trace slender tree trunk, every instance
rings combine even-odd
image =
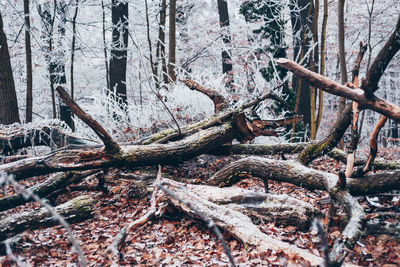
[[[170,0],[169,15],[169,56],[168,71],[169,79],[173,84],[176,80],[175,64],[176,62],[176,0]]]
[[[33,100],[33,87],[32,82],[33,84],[32,71],[32,56],[31,49],[30,26],[30,15],[29,0],[24,0],[24,4],[25,26],[25,40],[26,62],[26,71],[27,71],[26,75],[27,79],[26,102],[26,122],[32,122]]]
[[[166,0],[161,0],[160,14],[159,31],[156,55],[158,62],[161,62],[161,68],[164,84],[168,84],[168,73],[166,61],[165,44],[165,34],[166,14]]]
[[[60,86],[66,88],[67,81],[66,77],[65,62],[65,56],[66,52],[62,45],[65,40],[66,24],[66,19],[67,5],[65,1],[61,0],[57,3],[57,1],[55,0],[54,3],[56,7],[56,14],[53,15],[59,17],[58,32],[60,36],[57,49],[51,64],[50,68],[52,68],[52,74],[51,78],[55,87]],[[64,122],[74,131],[74,124],[72,118],[72,114],[70,108],[59,96],[58,100],[59,104],[59,114],[60,120]]]
[[[322,27],[321,36],[321,42],[320,63],[320,74],[324,76],[325,74],[325,57],[326,43],[325,45],[326,39],[326,33],[328,14],[328,1],[324,0],[324,10]],[[323,90],[319,88],[319,103],[318,107],[317,124],[317,132],[322,118],[323,110]]]
[[[127,104],[126,76],[127,60],[128,34],[128,4],[126,1],[118,0],[112,0],[112,22],[113,26],[112,39],[112,43],[110,63],[109,68],[110,66],[110,87],[109,89],[112,93],[115,89],[116,96],[121,99],[124,104]]]
[[[304,67],[309,68],[310,60],[305,59],[304,56],[311,47],[312,42],[312,38],[309,33],[313,31],[310,23],[313,19],[313,12],[312,5],[310,5],[310,0],[290,0],[289,6],[292,25],[293,36],[299,36],[293,39],[294,53],[294,60],[298,62],[302,62]],[[296,105],[295,110],[299,115],[303,115],[303,120],[304,124],[309,126],[311,125],[310,100],[311,99],[310,92],[310,86],[309,81],[293,76],[292,84],[295,89],[296,87]]]
[[[71,98],[74,99],[74,61],[75,55],[76,31],[76,19],[78,14],[78,10],[79,0],[76,0],[75,3],[75,10],[72,22],[72,28],[73,34],[72,38],[71,55],[71,62],[70,75],[71,93]]]
[[[75,10],[74,15],[72,21],[72,28],[73,34],[72,38],[71,55],[71,59],[70,76],[71,96],[72,99],[74,99],[74,61],[75,55],[76,31],[76,19],[78,14],[78,10],[79,0],[76,0],[75,3]],[[75,129],[74,124],[72,119],[71,121],[71,128],[74,132]],[[71,114],[71,117],[73,117],[73,114]]]
[[[314,45],[310,59],[310,69],[315,72],[318,72],[318,61],[319,63],[318,54],[318,30],[319,8],[319,0],[315,0],[315,5],[313,5],[314,16],[313,17],[313,25],[312,29],[313,41],[313,45]],[[316,101],[317,89],[313,85],[310,89],[310,104],[311,122],[311,126],[310,139],[315,141],[317,131],[317,127],[316,106]]]
[[[106,73],[106,82],[107,88],[110,88],[109,75],[108,57],[107,53],[106,36],[106,31],[105,15],[105,11],[104,0],[101,0],[102,14],[102,31],[104,56]]]
[[[150,28],[149,15],[148,4],[147,0],[143,0],[145,1],[146,23],[146,30],[147,38],[149,49],[149,54],[150,66],[152,71],[152,75],[155,86],[156,89],[158,90],[160,86],[159,83],[157,72],[157,69],[155,63],[153,59],[152,45],[150,33]]]
[[[0,14],[0,124],[10,124],[20,121],[19,117],[18,106],[11,64],[6,35],[3,29],[3,23],[1,13]]]
[[[225,0],[217,0],[220,25],[222,30],[222,39],[225,46],[222,52],[222,69],[224,74],[226,74],[226,78],[225,85],[232,90],[233,76],[232,67],[233,69],[230,53],[227,48],[231,43],[231,37],[229,33],[229,27],[230,23],[229,21],[228,2]]]
[[[339,0],[338,3],[338,33],[339,53],[340,70],[341,78],[341,83],[344,84],[348,81],[347,74],[346,57],[345,50],[344,29],[344,8],[345,0]],[[346,99],[340,96],[339,101],[339,109],[338,113],[341,114],[344,110],[346,106]],[[339,148],[343,149],[344,145],[343,143],[343,139],[342,139],[339,144]]]

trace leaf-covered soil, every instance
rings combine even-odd
[[[122,250],[122,257],[118,263],[122,266],[150,266],[159,265],[170,266],[228,266],[228,260],[219,242],[203,222],[190,218],[174,209],[168,208],[162,217],[153,219],[130,233]],[[59,204],[79,195],[90,194],[95,200],[93,219],[71,225],[75,235],[79,240],[89,266],[106,266],[111,263],[104,253],[124,224],[139,218],[148,210],[150,195],[145,193],[138,198],[132,179],[114,179],[118,177],[115,170],[108,173],[106,180],[109,192],[95,191],[68,191],[54,199],[54,204]],[[77,258],[66,235],[66,231],[60,226],[27,232],[22,236],[22,240],[12,251],[22,261],[35,266],[69,266],[77,264]],[[364,266],[400,266],[400,244],[393,237],[383,235],[377,236],[368,235],[357,243],[356,247],[349,253],[347,261]],[[195,183],[201,183],[211,174],[237,157],[221,158],[210,156],[201,156],[178,166],[168,166],[163,168],[163,173],[171,175],[178,180],[186,180]],[[282,265],[289,263],[301,263],[300,259],[288,259],[284,251],[266,251],[261,253],[240,243],[228,234],[223,233],[237,265],[246,266],[259,266]],[[294,226],[281,227],[278,223],[266,223],[258,221],[259,228],[269,235],[320,255],[319,239],[311,230],[302,232]],[[283,193],[308,202],[319,208],[323,213],[327,213],[330,202],[329,196],[324,192],[317,191],[311,192],[290,184],[271,181],[269,185],[271,193]],[[367,199],[363,197],[358,199],[372,217],[381,210],[400,212],[398,194],[385,194]],[[345,212],[339,207],[332,216],[328,236],[330,242],[338,237],[345,224]],[[312,167],[325,171],[337,170],[345,167],[335,161],[326,158],[313,161]],[[254,190],[262,191],[265,185],[258,179],[245,179],[238,186]],[[1,219],[16,212],[38,208],[38,203],[31,203],[0,214]],[[0,266],[11,266],[8,256],[0,256]],[[46,178],[41,177],[22,182],[28,187]],[[0,194],[7,195],[13,193],[12,187],[6,187]],[[97,185],[97,179],[84,182],[89,185]],[[387,151],[388,157],[392,160],[397,158]],[[137,170],[135,174],[142,174]]]

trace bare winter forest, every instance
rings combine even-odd
[[[0,0],[0,266],[324,266],[400,266],[400,2],[396,0],[156,0]]]

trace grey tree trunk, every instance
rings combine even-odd
[[[29,0],[24,0],[24,4],[25,26],[25,39],[26,61],[26,69],[27,73],[26,74],[27,80],[26,103],[26,122],[32,122],[33,102],[33,90],[32,63],[31,43],[30,32],[30,15]]]
[[[124,1],[116,0],[112,0],[112,23],[113,27],[112,36],[112,47],[110,53],[110,57],[109,74],[110,86],[109,90],[116,93],[116,96],[120,98],[124,104],[127,104],[126,77],[127,56],[128,38],[128,4]],[[120,34],[122,33],[122,39]]]
[[[11,65],[6,35],[3,29],[3,23],[1,13],[0,14],[0,124],[10,124],[20,121],[19,116],[17,99],[16,94],[15,87]]]

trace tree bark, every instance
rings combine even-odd
[[[311,84],[315,85],[329,93],[344,97],[359,103],[362,106],[359,108],[368,108],[378,112],[396,121],[400,121],[400,107],[387,102],[384,100],[373,95],[367,96],[363,90],[359,89],[352,89],[344,85],[341,85],[323,76],[308,70],[294,62],[293,61],[281,58],[276,62],[281,66],[291,71],[295,74],[305,79],[309,80]]]
[[[26,74],[27,80],[26,103],[26,123],[31,122],[32,122],[33,100],[33,90],[32,65],[32,61],[31,42],[30,33],[31,29],[30,24],[30,11],[29,4],[30,0],[24,0],[24,5],[25,27],[25,40],[26,62]]]
[[[222,31],[222,38],[223,42],[226,47],[222,50],[222,68],[223,74],[227,74],[225,85],[231,89],[233,81],[232,60],[229,52],[227,48],[231,43],[231,37],[229,31],[229,24],[230,26],[229,18],[228,5],[228,1],[224,0],[217,0],[220,26]]]
[[[309,66],[309,60],[304,59],[304,56],[311,47],[312,39],[309,33],[312,33],[310,23],[313,19],[312,8],[310,4],[310,0],[290,0],[289,4],[292,29],[294,38],[293,39],[294,59],[298,62],[302,62],[307,69]],[[296,93],[296,105],[295,109],[296,113],[303,116],[303,121],[305,125],[311,125],[310,102],[310,85],[308,81],[293,75],[292,85]]]
[[[168,68],[168,72],[169,78],[171,83],[175,83],[176,79],[176,72],[175,68],[176,58],[176,0],[170,0],[169,13],[169,51]]]
[[[109,66],[110,70],[109,76],[110,84],[110,92],[115,92],[115,96],[121,99],[124,104],[127,104],[126,76],[127,60],[128,36],[128,4],[126,1],[116,0],[112,0],[112,6],[111,10],[112,14],[112,23],[113,27],[112,34],[112,47],[110,53],[110,62]],[[119,101],[116,98],[115,101]]]
[[[6,240],[6,239],[23,232],[27,230],[33,230],[42,227],[50,227],[55,225],[58,223],[49,213],[47,209],[43,208],[30,212],[23,212],[15,214],[7,218],[0,220],[0,241]],[[94,200],[89,196],[80,196],[54,208],[56,213],[64,217],[70,223],[84,220],[90,217],[92,212],[92,205]]]
[[[120,153],[114,154],[108,154],[102,148],[90,147],[78,149],[66,149],[55,151],[45,156],[25,159],[24,160],[1,165],[0,170],[12,174],[19,180],[28,177],[56,172],[72,170],[79,170],[103,168],[128,166],[132,167],[149,166],[156,164],[175,164],[207,152],[213,148],[221,145],[232,140],[235,132],[234,128],[229,123],[224,125],[202,130],[181,140],[166,144],[136,145],[122,145]]]
[[[20,122],[19,116],[18,105],[13,76],[7,40],[3,27],[3,23],[1,13],[0,14],[0,124],[11,124],[15,122]]]
[[[182,199],[184,199],[204,215],[214,221],[216,225],[226,230],[233,236],[247,245],[255,246],[257,250],[264,251],[269,249],[274,250],[283,250],[290,257],[299,257],[309,262],[314,265],[322,264],[323,259],[309,252],[284,242],[274,239],[260,231],[258,227],[254,225],[249,217],[239,212],[226,207],[211,202],[200,197],[195,193],[188,191],[165,179],[163,179],[161,184],[170,190],[177,196]],[[194,218],[198,218],[198,216],[188,207],[175,199],[171,198],[171,203],[175,206]]]
[[[0,129],[0,150],[4,154],[12,154],[18,151],[19,149],[32,146],[46,146],[54,148],[60,148],[69,145],[93,145],[97,144],[93,141],[83,139],[76,136],[67,132],[60,127],[56,126],[39,126],[35,127],[29,128],[20,129],[22,128],[10,129]]]

